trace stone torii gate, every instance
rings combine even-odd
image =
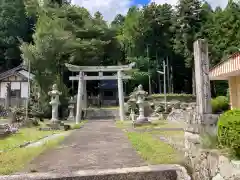
[[[122,79],[130,79],[131,77],[132,76],[127,76],[123,74],[124,71],[128,71],[132,69],[135,65],[135,63],[132,63],[128,65],[108,66],[78,66],[66,63],[65,65],[68,69],[69,71],[74,72],[79,72],[79,76],[71,76],[70,75],[69,80],[79,80],[78,84],[77,103],[76,120],[76,124],[78,124],[81,118],[81,114],[84,102],[86,105],[86,80],[112,80],[117,79],[118,81],[118,86],[119,106],[119,110],[120,120],[123,121],[124,119],[124,104],[123,83]],[[100,74],[97,76],[88,76],[84,74],[86,72],[97,72]],[[117,75],[109,76],[103,76],[103,72],[117,72]]]

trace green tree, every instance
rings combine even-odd
[[[185,64],[186,68],[188,68],[192,70],[192,94],[196,94],[195,76],[193,58],[193,45],[194,41],[198,38],[197,34],[201,31],[202,21],[200,14],[202,10],[201,7],[201,2],[198,0],[180,0],[176,8],[177,8],[176,13],[176,22],[175,26],[176,30],[176,36],[174,42],[176,53],[181,54],[185,59]],[[191,82],[191,79],[187,80]]]
[[[23,0],[3,0],[1,1],[0,2],[0,36],[0,65],[4,70],[12,68],[20,64],[21,63],[21,59],[19,45],[20,44],[19,39],[21,39],[24,41],[29,41],[30,38],[28,32],[29,34],[29,22],[26,16],[26,13],[24,4]]]
[[[216,65],[218,63],[222,60],[226,59],[232,54],[239,51],[240,45],[239,46],[240,35],[239,31],[240,23],[240,7],[238,3],[234,3],[233,1],[230,1],[225,9],[217,8],[216,9],[214,13],[212,13],[212,17],[208,27],[206,29],[208,36],[210,52],[210,62],[212,66]],[[227,91],[228,85],[226,81],[215,81],[214,84],[215,95],[226,95]]]
[[[112,22],[111,21],[111,26],[116,26],[120,27],[123,26],[125,18],[123,15],[119,14],[118,13]]]
[[[71,63],[77,65],[101,65],[104,54],[104,49],[107,44],[109,44],[109,40],[106,40],[105,34],[108,27],[99,16],[92,17],[86,9],[66,4],[60,7],[49,5],[51,6],[46,6],[38,11],[38,17],[35,32],[33,36],[33,43],[23,43],[21,47],[23,59],[27,62],[30,62],[33,70],[35,74],[35,78],[37,83],[41,89],[42,93],[42,101],[46,102],[47,94],[51,85],[56,82],[63,93],[62,100],[66,102],[68,91],[66,86],[67,82],[64,81],[64,74],[66,70],[63,63]]]

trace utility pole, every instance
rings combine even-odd
[[[165,59],[163,62],[163,71],[157,71],[158,73],[163,75],[164,77],[164,98],[165,112],[167,111],[167,102],[166,87],[166,68]]]
[[[26,120],[28,120],[28,108],[29,104],[30,92],[30,67],[31,69],[30,65],[30,61],[28,59],[28,95],[26,103]]]
[[[149,83],[149,94],[152,94],[151,81],[150,66],[149,68],[150,64],[149,53],[148,44],[147,47],[147,51],[148,65],[148,77],[149,81],[148,79]]]
[[[165,103],[164,101],[165,105],[165,112],[167,112],[167,101],[166,88],[166,68],[165,61],[163,61],[163,68],[164,82],[164,99]]]
[[[158,72],[158,84],[159,92],[161,95],[161,76]],[[158,60],[158,55],[156,51],[156,59],[158,68],[157,66],[158,70],[160,67],[160,62]]]
[[[167,86],[168,92],[169,94],[170,92],[171,87],[170,83],[170,79],[169,66],[169,59],[167,55],[166,62],[167,60],[167,66],[166,64],[167,68],[166,66],[167,70],[167,80],[168,88]]]
[[[171,65],[171,93],[175,92],[174,91],[173,86],[173,69]]]

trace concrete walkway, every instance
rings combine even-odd
[[[74,132],[64,140],[62,144],[58,147],[54,149],[48,151],[42,154],[31,162],[29,166],[23,172],[29,172],[32,170],[39,172],[67,173],[80,170],[95,169],[109,169],[130,167],[134,167],[146,165],[137,154],[122,131],[116,127],[114,121],[90,121],[84,125],[84,127]]]

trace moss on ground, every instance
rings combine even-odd
[[[61,136],[53,140],[50,140],[38,147],[34,147],[22,148],[18,147],[21,145],[28,142],[34,142],[40,139],[50,135],[63,132],[62,130],[52,131],[43,131],[37,130],[40,128],[38,127],[33,127],[29,128],[23,128],[18,131],[20,132],[18,132],[0,140],[0,151],[4,151],[0,153],[0,174],[5,175],[6,175],[19,171],[33,159],[46,150],[55,146],[61,141],[64,139],[64,136]],[[82,121],[78,124],[72,123],[65,123],[70,125],[72,129],[79,129],[82,125],[86,123],[88,121]],[[43,123],[39,127],[43,127],[47,125]]]
[[[10,151],[0,153],[0,174],[3,175],[8,175],[18,171],[24,168],[24,166],[28,164],[29,162],[42,153],[46,150],[50,148],[52,148],[58,145],[64,138],[64,136],[61,136],[57,138],[56,139],[47,141],[47,142],[40,146],[36,147],[20,148],[16,148]]]
[[[149,133],[128,132],[127,135],[129,139],[133,146],[142,158],[151,164],[173,164],[181,162],[181,156],[178,151],[169,145],[168,144],[156,139]]]
[[[9,150],[13,148],[28,142],[33,142],[52,134],[59,133],[63,131],[42,131],[38,130],[38,127],[32,127],[30,128],[23,128],[19,130],[20,131],[15,134],[13,134],[5,138],[1,139],[0,140],[0,150],[2,151]]]

